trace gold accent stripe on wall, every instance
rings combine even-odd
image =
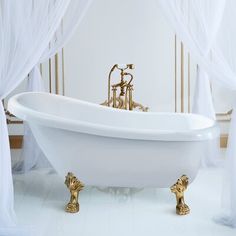
[[[52,90],[52,61],[50,57],[49,62],[49,91],[51,94]]]
[[[188,51],[188,113],[190,113],[190,103],[191,105],[190,98],[191,100],[190,95],[191,90],[190,92],[191,85],[191,83],[190,76],[191,76],[190,73],[190,54]]]
[[[58,52],[55,56],[55,93],[58,94],[59,94],[59,69],[58,66],[59,68],[58,61]]]
[[[175,88],[175,112],[177,112],[177,37],[175,33],[175,44],[174,42],[175,46],[175,79],[174,77],[175,81],[175,86],[174,84]]]
[[[182,41],[181,44],[181,112],[184,112],[184,46]]]
[[[65,76],[64,61],[64,48],[62,48],[62,94],[65,95]]]

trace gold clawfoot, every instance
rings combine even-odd
[[[172,186],[171,187],[171,192],[175,193],[176,197],[177,204],[176,207],[176,214],[181,215],[185,215],[190,213],[190,208],[185,204],[184,197],[184,192],[187,188],[188,184],[188,177],[186,175],[182,175],[182,177],[178,179],[176,183]]]
[[[67,187],[70,191],[71,195],[69,203],[66,206],[65,211],[71,213],[75,213],[79,211],[79,201],[78,203],[79,192],[83,189],[84,185],[83,183],[79,181],[73,173],[69,172],[68,173],[66,177],[65,182],[65,183]]]

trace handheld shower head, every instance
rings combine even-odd
[[[130,69],[134,69],[134,67],[135,69],[134,64],[116,64],[117,69],[121,70]]]
[[[126,69],[127,67],[127,65],[125,64],[117,64],[117,69],[122,70]]]

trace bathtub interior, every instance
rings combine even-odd
[[[134,112],[110,108],[95,104],[79,100],[58,95],[54,95],[46,93],[26,93],[22,96],[17,96],[17,102],[23,106],[34,111],[52,116],[60,117],[65,119],[77,121],[77,120],[95,124],[105,125],[118,127],[146,129],[164,131],[170,131],[174,132],[205,129],[214,126],[215,122],[212,120],[202,116],[193,114],[173,113],[160,113],[150,112],[146,113],[142,112]]]

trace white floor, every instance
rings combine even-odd
[[[200,171],[195,181],[190,185],[186,195],[186,201],[191,209],[191,213],[186,216],[177,216],[175,213],[175,196],[170,193],[169,189],[109,189],[109,191],[101,191],[94,187],[87,187],[81,192],[80,199],[80,212],[77,214],[71,214],[64,212],[64,207],[69,199],[69,193],[64,184],[64,180],[48,170],[34,171],[24,175],[14,175],[15,197],[15,207],[17,215],[21,224],[25,226],[34,226],[40,235],[49,236],[73,235],[86,236],[94,235],[99,236],[137,236],[141,235],[156,236],[160,235],[165,236],[179,235],[184,236],[225,236],[236,235],[236,230],[216,224],[212,219],[220,213],[220,205],[222,174],[221,169],[205,169]]]

